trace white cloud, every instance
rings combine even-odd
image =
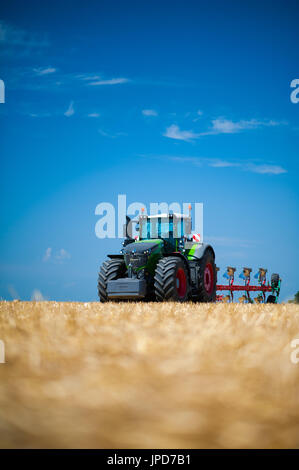
[[[50,260],[53,262],[62,262],[66,260],[71,258],[71,256],[66,250],[62,248],[55,252],[54,256],[53,253],[53,249],[50,247],[48,247],[45,252],[45,253],[43,257],[43,261],[46,262]]]
[[[142,109],[142,114],[145,116],[156,116],[158,115],[157,111],[156,111],[153,109],[144,109],[143,111]]]
[[[74,103],[75,102],[71,101],[67,110],[64,114],[66,117],[70,117],[70,116],[74,115],[75,112],[74,107]]]
[[[45,252],[44,256],[43,257],[43,261],[46,262],[51,258],[52,250],[52,248],[50,247],[48,247]]]
[[[214,119],[216,120],[212,120],[212,128],[211,132],[216,133],[234,133],[244,129],[249,129],[257,126],[254,120],[248,121],[244,121],[234,122],[230,120],[224,119]]]
[[[20,297],[15,288],[13,285],[8,285],[7,289],[13,300],[20,299]]]
[[[49,113],[30,113],[27,115],[33,118],[44,118],[49,117],[52,115]]]
[[[40,290],[36,289],[34,289],[34,290],[31,297],[31,301],[42,301],[46,300],[42,294]]]
[[[45,75],[51,74],[56,72],[57,69],[53,67],[49,67],[45,68],[39,68],[33,69],[36,74],[40,76]]]
[[[101,76],[99,75],[87,75],[87,76],[83,74],[79,75],[78,75],[75,77],[81,80],[89,81],[100,80],[101,78]]]
[[[198,122],[201,118],[201,117],[203,114],[204,113],[200,110],[199,109],[196,113],[196,116],[198,116],[193,119],[192,118],[192,122]]]
[[[208,164],[212,167],[217,168],[239,167],[241,170],[255,173],[264,174],[268,174],[277,175],[287,173],[287,170],[282,167],[278,165],[266,164],[261,164],[242,162],[241,161],[237,162],[233,162],[222,160],[214,159],[210,159]]]
[[[108,133],[102,129],[98,129],[99,134],[105,137],[114,137],[114,136]]]
[[[172,157],[167,157],[169,158],[173,161],[175,161],[183,163],[190,163],[194,165],[195,166],[201,166],[204,164],[214,168],[223,168],[240,166],[240,163],[223,160],[214,158],[192,157],[188,157],[170,156]]]
[[[167,158],[173,161],[188,164],[188,163],[198,167],[204,165],[215,168],[238,168],[243,171],[251,172],[261,174],[278,175],[282,174],[287,173],[286,169],[280,166],[267,163],[263,164],[252,163],[247,161],[233,161],[225,160],[214,158],[192,157],[168,156],[163,157]]]
[[[114,138],[123,136],[127,136],[127,133],[123,132],[117,132],[113,134],[114,133],[107,132],[102,129],[98,129],[99,134],[103,136],[103,137]]]
[[[216,168],[224,168],[229,167],[240,166],[240,164],[239,163],[231,162],[225,160],[217,159],[211,159],[209,165],[210,166]]]
[[[5,54],[16,54],[20,52],[24,54],[28,54],[34,50],[36,51],[49,46],[49,42],[45,34],[36,33],[23,30],[2,21],[0,21],[0,45],[3,44],[7,48],[2,52]]]
[[[71,257],[71,255],[64,249],[62,248],[56,253],[55,258],[55,259],[59,261],[63,261],[67,259],[70,259]]]
[[[91,118],[96,118],[100,117],[100,114],[98,113],[89,113],[87,116]]]
[[[265,126],[271,126],[269,127],[276,126],[282,124],[282,123],[271,120],[265,121],[259,121],[255,119],[247,120],[234,121],[222,118],[217,118],[219,119],[212,120],[212,126],[211,130],[201,135],[213,134],[217,134],[221,133],[230,134],[239,132],[243,130],[254,129]]]
[[[277,165],[263,164],[259,165],[255,164],[248,164],[247,169],[252,172],[262,174],[270,174],[277,175],[285,173],[287,173],[287,170],[282,167]]]
[[[113,85],[126,83],[129,82],[129,79],[125,78],[111,78],[113,79],[109,79],[103,80],[103,79],[95,81],[92,81],[88,84],[91,86],[109,85]]]
[[[194,157],[183,157],[175,156],[171,156],[167,158],[171,159],[170,160],[179,162],[184,163],[190,163],[194,165],[195,166],[202,166],[202,159]]]
[[[210,130],[204,132],[196,133],[191,130],[184,131],[180,130],[179,126],[175,125],[174,124],[167,128],[165,133],[163,135],[170,138],[179,140],[190,141],[197,139],[203,136],[209,135],[224,134],[232,134],[237,133],[243,130],[254,129],[262,127],[270,127],[282,125],[287,124],[284,121],[280,122],[272,120],[259,121],[255,119],[247,120],[234,121],[223,118],[218,118],[213,120]],[[192,121],[196,122],[197,118]]]
[[[172,125],[168,127],[163,135],[166,137],[177,140],[181,140],[189,142],[190,141],[199,137],[199,134],[197,134],[190,130],[184,130],[186,131],[180,130],[179,126],[172,124],[174,125]]]

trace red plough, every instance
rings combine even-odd
[[[257,303],[277,303],[280,291],[281,280],[278,274],[272,274],[271,279],[271,284],[267,283],[266,279],[267,269],[259,268],[259,270],[254,277],[258,280],[258,285],[250,285],[252,268],[244,267],[242,273],[238,276],[244,280],[244,285],[235,285],[234,280],[236,268],[231,267],[227,267],[226,273],[222,276],[228,280],[228,285],[217,284],[217,291],[228,291],[229,295],[219,294],[216,297],[216,301],[227,302],[234,302],[234,291],[239,291],[244,292],[244,295],[239,298],[239,302],[246,303],[254,303],[250,296],[250,292],[260,292],[253,300]],[[266,292],[271,292],[271,293],[266,300]],[[218,277],[219,268],[217,267],[216,269]]]

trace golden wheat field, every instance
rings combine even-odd
[[[6,448],[238,448],[281,448],[299,447],[299,363],[291,362],[292,340],[299,337],[299,307],[291,304],[269,305],[146,303],[86,303],[20,302],[0,302],[0,338],[5,346],[5,364],[0,364],[0,446]]]

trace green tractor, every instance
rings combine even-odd
[[[110,254],[101,267],[98,279],[98,292],[101,302],[120,300],[177,301],[183,302],[189,300],[204,302],[212,302],[216,300],[216,275],[215,254],[213,248],[209,245],[201,242],[199,235],[191,236],[191,217],[183,214],[169,213],[171,214],[145,215],[140,215],[135,227],[140,236],[132,238],[132,222],[128,216],[125,228],[125,238],[122,249],[119,254]]]

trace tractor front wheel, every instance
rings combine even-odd
[[[125,271],[126,270],[124,261],[121,259],[111,259],[104,262],[101,267],[98,278],[98,294],[101,302],[105,302],[109,300],[107,294],[107,282],[110,280],[115,280],[119,278],[124,277]]]
[[[154,286],[155,296],[158,301],[165,301],[169,300],[182,302],[188,299],[189,291],[189,282],[187,269],[183,260],[176,256],[170,256],[160,260],[157,265],[154,280]]]

